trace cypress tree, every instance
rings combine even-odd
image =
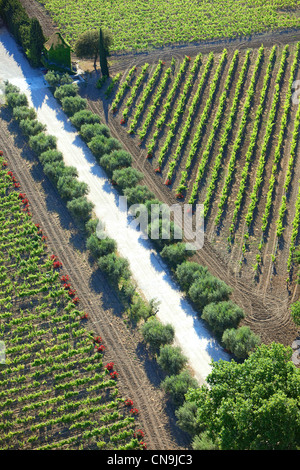
[[[103,33],[101,28],[100,27],[99,44],[100,64],[102,75],[105,76],[109,77],[109,73],[107,59],[108,51],[105,45],[105,43]]]
[[[39,66],[41,62],[41,56],[45,39],[41,26],[39,22],[35,17],[30,20],[30,39],[29,56],[31,63],[35,66]]]

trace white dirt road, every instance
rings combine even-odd
[[[171,323],[175,330],[175,340],[189,360],[189,364],[196,378],[201,385],[211,370],[211,361],[230,360],[230,356],[220,346],[215,340],[177,287],[161,258],[154,249],[151,242],[143,239],[140,232],[127,223],[127,214],[120,211],[118,194],[86,145],[81,139],[72,125],[51,93],[41,71],[32,69],[23,54],[5,28],[0,28],[0,83],[7,80],[16,85],[26,94],[32,106],[36,109],[39,121],[46,125],[48,134],[56,136],[58,149],[63,153],[65,164],[74,166],[78,169],[79,180],[87,183],[90,189],[88,197],[94,204],[97,217],[105,222],[105,228],[108,235],[116,241],[120,255],[128,259],[133,276],[139,289],[148,300],[155,298],[160,302],[158,317],[163,323]]]

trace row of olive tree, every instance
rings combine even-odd
[[[18,122],[21,130],[28,139],[29,145],[38,157],[43,167],[45,173],[55,185],[60,195],[66,202],[68,209],[77,220],[81,222],[89,219],[92,213],[93,205],[86,197],[88,190],[86,183],[77,181],[78,176],[76,168],[71,166],[66,166],[63,161],[63,157],[62,153],[58,151],[57,146],[56,137],[46,133],[46,127],[37,120],[34,108],[30,107],[26,95],[20,92],[17,87],[6,82],[5,91],[7,104],[12,108],[13,116]]]

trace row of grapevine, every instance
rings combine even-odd
[[[232,105],[229,116],[225,125],[224,131],[220,142],[220,146],[212,171],[211,177],[206,193],[204,204],[204,215],[205,217],[208,213],[213,195],[215,191],[215,186],[221,170],[223,157],[226,149],[228,145],[228,140],[233,127],[234,122],[236,118],[238,110],[238,106],[240,99],[241,94],[245,81],[250,61],[250,50],[247,50],[245,57],[243,66],[240,72],[239,78],[236,87]],[[191,197],[189,203],[193,203],[196,201]]]
[[[230,228],[230,232],[233,233],[235,229],[235,225],[242,203],[245,194],[248,177],[249,173],[249,169],[252,161],[257,141],[259,131],[266,102],[267,94],[269,87],[272,75],[272,73],[275,61],[274,60],[276,52],[276,46],[274,46],[271,52],[267,69],[265,74],[260,96],[260,101],[258,107],[256,111],[255,116],[253,127],[250,137],[250,141],[245,157],[245,163],[241,174],[238,192],[235,201],[235,207],[233,212],[232,221]]]
[[[190,61],[190,58],[186,55],[182,63],[175,79],[174,79],[172,87],[168,94],[162,110],[161,114],[155,124],[156,129],[149,144],[147,148],[147,156],[150,157],[152,156],[153,152],[160,130],[162,126],[165,122],[167,116],[170,111],[171,106],[174,97]]]
[[[287,61],[288,49],[288,45],[283,49],[282,57],[279,69],[277,74],[274,93],[272,102],[272,106],[269,115],[262,147],[257,169],[255,179],[254,185],[250,197],[251,201],[249,205],[245,220],[249,229],[253,219],[253,214],[257,204],[259,198],[258,193],[263,181],[263,177],[269,144],[274,130],[275,120],[277,115],[280,95],[280,87],[285,72]]]
[[[155,113],[161,101],[162,96],[168,84],[171,74],[171,67],[167,68],[161,82],[158,87],[157,91],[154,97],[152,105],[150,106],[145,120],[143,124],[142,129],[138,131],[138,134],[141,141],[144,139],[148,131],[150,125],[153,119]]]
[[[191,195],[189,200],[189,204],[193,204],[195,202],[199,188],[200,183],[204,175],[208,160],[213,144],[215,137],[220,125],[221,119],[223,115],[235,70],[237,65],[239,52],[236,50],[233,56],[224,87],[224,89],[221,95],[219,100],[219,104],[215,118],[213,122],[210,134],[204,151],[200,159],[200,163],[198,167],[197,174],[192,190]]]
[[[201,96],[204,87],[211,68],[214,60],[214,56],[213,53],[210,53],[196,91],[191,104],[189,108],[188,114],[183,128],[175,151],[169,164],[167,176],[167,180],[166,184],[170,184],[175,168],[177,162],[190,131],[192,124],[192,119],[194,115],[196,108]]]
[[[239,128],[233,147],[228,166],[227,174],[225,180],[223,187],[222,192],[218,206],[219,209],[215,219],[215,224],[218,224],[223,214],[223,211],[228,198],[230,189],[230,185],[232,180],[236,162],[237,155],[242,143],[248,121],[251,108],[254,96],[257,79],[262,63],[264,55],[264,48],[265,47],[261,46],[258,52],[258,56],[255,65],[250,85],[247,91],[246,98],[243,108],[243,112]]]
[[[194,78],[195,80],[195,75],[199,67],[201,62],[202,54],[198,54],[195,59],[189,75],[184,85],[183,90],[178,99],[177,105],[173,115],[173,117],[169,125],[169,128],[166,139],[160,151],[158,159],[158,167],[160,168],[173,138],[175,135],[176,128],[179,120],[180,115],[183,113],[186,103],[188,97],[188,93],[193,84]]]
[[[48,255],[47,238],[39,225],[33,222],[28,199],[19,189],[20,185],[12,171],[7,171],[7,162],[0,158],[0,241],[1,245],[0,292],[1,309],[0,318],[0,340],[5,342],[5,361],[0,370],[0,449],[91,449],[102,448],[109,449],[122,448],[143,449],[145,445],[135,430],[138,410],[120,396],[117,386],[118,373],[113,362],[104,363],[106,347],[101,337],[88,330],[85,323],[89,317],[88,313],[77,309],[79,300],[67,274],[61,275],[62,264],[55,255]]]
[[[134,115],[130,123],[129,133],[133,133],[136,127],[141,114],[144,108],[145,103],[153,89],[154,86],[160,74],[161,70],[163,66],[163,61],[159,60],[158,64],[151,78],[147,84],[144,90],[141,98],[136,108],[135,114]]]
[[[210,87],[209,96],[207,100],[198,125],[196,131],[185,165],[185,168],[182,172],[180,182],[176,189],[176,193],[177,197],[182,197],[182,193],[187,189],[187,183],[189,171],[190,167],[198,149],[201,140],[203,136],[204,130],[207,123],[210,110],[216,93],[218,84],[220,80],[221,75],[228,53],[226,49],[224,49]]]
[[[128,73],[125,80],[119,88],[112,104],[112,110],[115,111],[116,111],[117,107],[122,99],[124,95],[126,90],[131,87],[130,86],[131,80],[132,80],[134,76],[134,72],[136,71],[136,66],[133,66]]]
[[[282,196],[278,219],[276,221],[276,234],[279,239],[282,235],[284,230],[283,224],[284,218],[287,208],[287,195],[289,191],[290,187],[295,160],[296,153],[296,149],[298,144],[300,127],[300,106],[298,106],[294,126],[291,143],[290,154],[287,170],[285,177],[284,188],[284,192]],[[298,55],[300,46],[298,42],[297,49],[297,57]]]
[[[132,104],[134,100],[136,97],[138,90],[144,79],[146,74],[149,67],[149,63],[145,63],[143,66],[141,71],[139,75],[136,80],[135,85],[132,87],[130,95],[126,102],[125,107],[122,114],[123,114],[123,119],[126,120],[129,112],[129,108]]]
[[[262,219],[262,231],[264,234],[267,228],[272,204],[274,188],[276,179],[276,175],[278,171],[278,167],[282,154],[283,145],[288,121],[288,117],[290,112],[292,100],[292,90],[296,72],[298,65],[300,54],[300,43],[298,43],[293,63],[292,64],[289,81],[288,88],[284,105],[284,111],[282,116],[280,130],[279,132],[277,145],[275,151],[268,191],[267,195],[267,199],[264,213]]]
[[[298,195],[295,207],[297,209],[296,210],[292,224],[292,231],[289,249],[289,254],[287,264],[287,269],[290,274],[293,256],[296,246],[296,242],[299,234],[300,220],[300,184],[299,186]]]

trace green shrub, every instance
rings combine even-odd
[[[241,320],[245,317],[244,311],[232,301],[222,301],[217,303],[213,302],[205,306],[202,313],[201,318],[207,322],[215,333],[222,334],[226,329],[231,328],[236,328]]]
[[[50,163],[50,162],[45,164],[43,168],[44,172],[56,185],[59,178],[65,176],[76,178],[78,175],[77,170],[75,167],[71,166],[65,166],[64,162],[62,161],[55,161]]]
[[[218,450],[219,448],[217,444],[209,437],[208,432],[205,431],[199,435],[195,436],[192,442],[192,446],[193,450]]]
[[[24,106],[28,106],[28,101],[27,96],[23,93],[18,93],[20,92],[16,93],[10,93],[6,94],[6,101],[8,105],[9,106],[13,108]]]
[[[30,137],[29,142],[30,147],[39,155],[48,150],[52,149],[56,149],[56,137],[51,135],[48,135],[43,132],[42,132],[38,134]]]
[[[196,279],[200,277],[204,277],[208,275],[208,270],[206,267],[202,266],[194,262],[186,261],[176,267],[176,277],[179,283],[181,288],[187,293],[190,287]]]
[[[186,244],[182,242],[178,243],[175,243],[171,245],[166,245],[161,252],[161,256],[165,259],[169,266],[174,269],[185,261],[187,257],[191,256],[194,253],[191,251],[186,249]]]
[[[141,331],[145,341],[146,341],[153,350],[158,351],[161,346],[163,345],[172,343],[174,339],[174,327],[170,324],[163,325],[157,318],[153,316],[148,319],[142,326]]]
[[[140,172],[134,168],[130,167],[126,167],[128,168],[125,168],[114,170],[112,177],[113,181],[115,181],[118,186],[123,190],[126,188],[136,186],[139,181],[144,177],[143,173]]]
[[[243,326],[235,330],[234,328],[225,330],[222,337],[222,341],[227,349],[233,353],[236,357],[240,359],[244,359],[248,357],[249,353],[253,351],[260,343],[260,339],[258,335],[254,334],[248,326]]]
[[[132,188],[127,188],[124,190],[124,194],[127,198],[128,204],[129,206],[135,204],[144,204],[147,200],[152,199],[154,199],[154,194],[150,191],[148,187],[144,185],[137,185],[136,187]]]
[[[7,81],[3,82],[5,83],[5,93],[6,95],[10,93],[20,93],[20,89],[15,85],[14,85]]]
[[[90,110],[82,109],[83,110],[77,112],[72,116],[71,121],[75,127],[79,129],[84,125],[89,124],[93,124],[100,123],[100,117],[96,114],[92,113]]]
[[[183,370],[183,371],[176,375],[172,375],[165,378],[161,385],[162,389],[168,394],[170,395],[176,407],[180,406],[184,403],[185,395],[190,388],[198,388],[198,384],[197,380],[193,378],[187,370]]]
[[[232,289],[219,279],[208,273],[205,277],[200,277],[195,280],[189,289],[188,293],[191,299],[199,310],[203,310],[206,305],[212,302],[216,302],[220,301],[227,300],[232,291]]]
[[[60,151],[53,149],[49,149],[51,150],[48,150],[39,155],[39,159],[42,164],[43,165],[45,165],[47,163],[51,163],[56,162],[63,161],[63,155]]]
[[[63,100],[61,101],[63,110],[68,116],[72,116],[79,111],[86,108],[87,104],[87,100],[82,98],[79,96],[67,96],[61,99]]]
[[[101,239],[98,238],[96,234],[92,233],[88,238],[86,242],[86,246],[87,248],[95,258],[99,258],[100,256],[104,256],[108,254],[112,253],[116,251],[116,242],[112,239],[108,237]]]
[[[16,106],[13,111],[13,118],[19,121],[26,119],[30,119],[32,120],[36,119],[37,116],[35,111],[34,108],[26,106]]]
[[[110,136],[110,131],[108,127],[104,124],[100,124],[96,122],[97,123],[91,124],[85,124],[81,125],[80,132],[81,137],[82,137],[85,142],[90,142],[92,138],[96,136],[97,135],[102,135],[107,138],[111,137]]]
[[[87,183],[79,181],[75,178],[71,176],[63,174],[64,175],[60,176],[57,182],[57,189],[61,197],[66,200],[76,199],[81,197],[87,194],[89,189]]]
[[[192,436],[196,435],[201,430],[197,422],[197,405],[195,402],[185,401],[175,412],[178,427]]]
[[[105,272],[110,279],[114,284],[118,284],[121,279],[129,279],[131,275],[129,268],[129,263],[127,259],[119,257],[114,252],[99,258],[98,263],[99,268],[104,272]]]
[[[86,197],[82,196],[81,197],[75,198],[67,202],[67,207],[68,209],[74,217],[76,219],[80,221],[85,222],[91,217],[91,215],[94,205],[91,201],[88,201]]]
[[[46,130],[46,126],[39,122],[40,121],[29,119],[25,119],[21,120],[19,124],[22,131],[26,136],[33,136],[38,134]]]
[[[50,179],[56,184],[58,180],[64,173],[66,167],[63,161],[55,161],[53,162],[48,162],[44,164],[43,169],[46,176]]]
[[[132,163],[132,157],[127,151],[123,150],[119,149],[121,150],[115,150],[110,153],[105,153],[100,159],[100,165],[111,175],[117,169],[125,168],[130,166]]]
[[[174,375],[179,373],[187,363],[187,359],[182,353],[180,347],[175,347],[168,344],[161,347],[159,355],[157,361],[160,366],[164,371],[170,375]]]
[[[61,102],[62,102],[62,99],[66,97],[73,97],[77,95],[78,91],[78,86],[76,83],[72,83],[70,84],[65,84],[58,87],[56,89],[54,93],[54,97]]]
[[[300,325],[300,301],[297,301],[292,304],[291,304],[290,308],[290,312],[293,320],[296,325]]]
[[[115,150],[120,150],[122,147],[120,142],[116,139],[111,137],[108,138],[103,135],[98,135],[94,136],[88,144],[88,145],[95,157],[99,159],[100,158],[104,155],[109,154]]]
[[[152,316],[156,314],[158,310],[158,304],[156,300],[152,298],[149,302],[145,302],[141,297],[137,297],[135,301],[130,305],[130,311],[129,313],[130,319],[137,322],[142,319],[146,320],[147,319]]]
[[[48,83],[49,83],[50,87],[54,87],[55,88],[61,85],[69,84],[73,83],[73,81],[69,74],[65,73],[66,74],[61,74],[61,73],[54,71],[50,70],[46,73],[45,78]]]
[[[85,225],[85,230],[86,232],[89,236],[96,233],[97,226],[99,225],[99,219],[97,218],[93,218],[89,220],[88,220],[86,224]]]

